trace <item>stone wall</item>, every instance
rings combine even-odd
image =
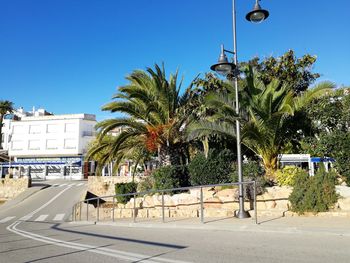
[[[238,210],[238,189],[207,188],[203,188],[204,214],[205,217],[226,217],[233,216],[235,210]],[[200,217],[200,189],[193,189],[187,192],[170,195],[164,195],[165,217],[170,218]],[[295,216],[296,214],[288,211],[290,206],[288,198],[292,191],[292,187],[276,187],[266,188],[266,192],[257,197],[257,208],[258,216]],[[154,195],[148,195],[136,198],[135,202],[136,206],[136,218],[162,218],[162,197],[159,193]],[[134,210],[134,199],[132,198],[128,203],[124,204],[119,203],[115,200],[114,205],[111,198],[100,205],[98,213],[99,215],[99,220],[104,220],[108,221],[112,220],[113,214],[115,219],[120,218],[129,218],[133,216]],[[341,196],[333,211],[325,213],[319,213],[318,216],[350,216],[350,188],[343,186],[337,186],[337,191]],[[88,213],[89,220],[97,220],[97,210],[96,205],[90,204],[87,211],[87,204],[82,204],[82,207],[77,209],[76,214],[79,219],[81,210],[82,220],[86,220],[86,214]],[[253,202],[245,202],[245,209],[249,210],[253,213]]]
[[[124,183],[133,181],[131,176],[89,176],[88,179],[88,187],[87,191],[97,196],[103,196],[114,195],[115,193],[115,184],[118,183]],[[135,177],[135,182],[139,182],[143,177]]]
[[[14,198],[26,190],[29,186],[28,177],[24,177],[16,179],[14,179],[6,177],[5,179],[1,179],[0,182],[0,199],[3,200],[9,200]]]

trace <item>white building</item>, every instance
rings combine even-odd
[[[75,179],[82,179],[84,174],[83,168],[84,160],[84,156],[87,151],[88,144],[92,140],[95,133],[95,128],[96,120],[95,115],[85,114],[49,115],[45,110],[37,110],[31,114],[15,117],[12,113],[12,117],[5,118],[3,129],[3,148],[8,150],[8,155],[15,161],[10,163],[3,163],[1,169],[1,175],[11,172],[15,175],[30,175],[33,179],[37,178],[44,179],[64,178]]]

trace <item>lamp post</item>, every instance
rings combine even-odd
[[[217,72],[218,74],[226,76],[231,73],[233,76],[233,82],[235,89],[236,106],[235,109],[237,114],[239,114],[238,82],[237,73],[238,75],[236,68],[238,63],[237,56],[237,50],[236,27],[236,11],[235,0],[232,0],[232,15],[233,37],[233,52],[225,50],[223,45],[221,45],[221,51],[218,63],[211,66],[211,69]],[[266,19],[269,15],[269,11],[261,9],[259,2],[261,0],[256,0],[253,10],[246,15],[246,19],[251,22],[256,23],[260,23]],[[240,124],[239,120],[236,120],[236,130],[237,152],[238,174],[238,179],[239,183],[243,182],[242,165],[241,143],[240,128]],[[239,209],[235,216],[241,219],[250,217],[249,213],[244,210],[244,194],[243,185],[241,184],[239,186]],[[226,52],[234,54],[234,59],[233,64],[229,62],[225,53]]]

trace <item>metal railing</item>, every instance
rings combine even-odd
[[[82,205],[86,202],[86,221],[89,221],[89,204],[96,204],[96,222],[100,221],[100,207],[102,199],[112,198],[112,221],[115,222],[115,210],[116,200],[118,197],[133,196],[133,203],[132,214],[133,222],[136,223],[136,219],[137,209],[141,209],[136,207],[136,196],[144,196],[150,194],[161,193],[161,200],[162,222],[165,223],[165,204],[164,195],[170,192],[187,191],[193,189],[200,189],[200,219],[201,223],[204,223],[204,202],[203,188],[210,188],[224,186],[239,186],[240,184],[253,186],[253,201],[254,219],[256,224],[258,224],[257,213],[257,202],[256,198],[257,194],[256,187],[256,181],[246,181],[244,182],[206,185],[185,187],[157,190],[153,190],[123,194],[105,196],[89,198],[82,201],[76,203],[72,208],[72,221],[82,221]],[[249,201],[251,201],[251,187],[250,190],[250,196]],[[155,204],[154,208],[157,206]]]

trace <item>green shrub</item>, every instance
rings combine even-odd
[[[154,183],[155,185],[154,179],[152,175],[150,175],[148,176],[138,183],[137,190],[139,192],[144,192],[149,191],[153,189],[154,189]]]
[[[307,172],[305,171],[300,172],[295,179],[294,187],[289,199],[291,203],[291,210],[300,214],[307,212],[311,212],[315,213],[328,211],[331,207],[332,208],[337,201],[338,197],[335,187],[336,179],[336,172],[330,172],[328,173],[321,169],[313,176],[309,176]]]
[[[189,185],[188,174],[187,167],[182,165],[176,165],[172,166],[168,166],[162,167],[156,170],[152,173],[152,176],[154,180],[154,189],[158,190],[176,188],[181,187],[185,187]]]
[[[302,168],[301,168],[294,166],[285,166],[283,169],[277,170],[276,174],[276,178],[278,185],[283,186],[293,186],[295,182],[297,176],[302,172]]]
[[[257,194],[263,194],[264,190],[264,188],[267,184],[266,180],[264,176],[264,168],[260,165],[259,161],[252,160],[248,160],[248,162],[243,162],[242,167],[243,181],[256,181],[257,190]],[[246,194],[246,198],[251,199],[252,198],[254,193],[254,189],[252,185],[250,184],[248,185],[244,185],[244,191]],[[238,170],[237,163],[233,163],[233,170],[231,174],[231,178],[232,182],[238,182]]]
[[[115,191],[116,195],[122,194],[133,193],[137,191],[137,183],[133,182],[129,182],[131,183],[119,183],[115,184]],[[134,196],[128,195],[130,196],[118,196],[116,197],[117,201],[123,204],[125,204]]]
[[[335,159],[334,167],[337,171],[346,181],[349,186],[350,184],[350,132],[346,131],[335,131],[331,133],[321,133],[318,139],[314,138],[307,138],[303,140],[302,145],[304,152],[310,153],[314,156],[324,156],[331,157]]]
[[[228,183],[231,181],[232,165],[233,155],[231,151],[225,149],[217,154],[213,151],[209,151],[208,158],[205,157],[203,153],[200,153],[195,156],[188,166],[190,178],[191,185],[203,185],[224,183]]]

